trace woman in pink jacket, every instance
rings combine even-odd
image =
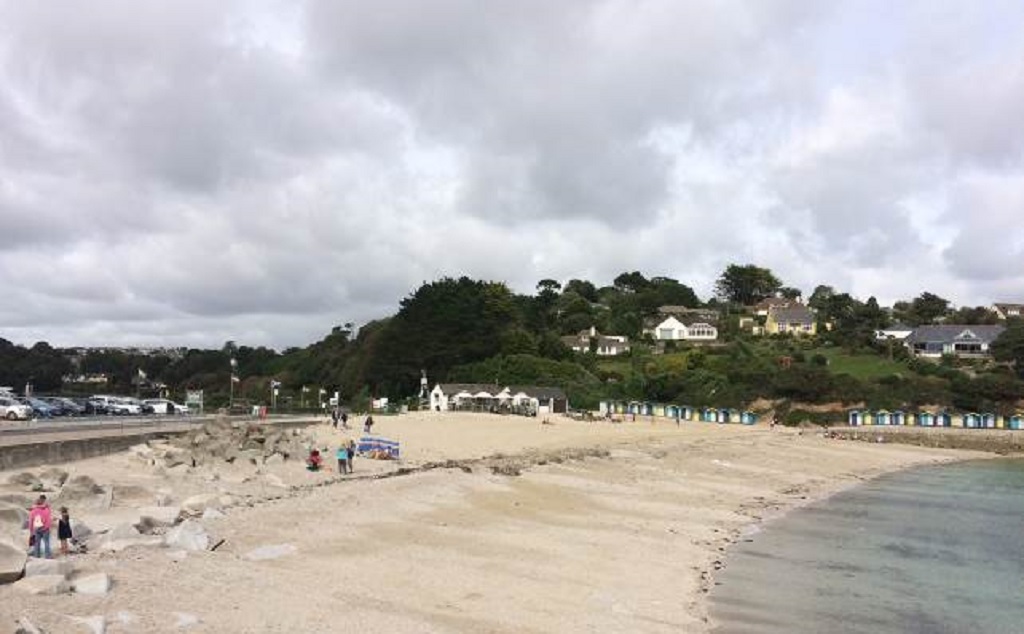
[[[42,551],[45,543],[45,555],[47,559],[52,558],[50,535],[52,523],[51,510],[45,495],[40,495],[29,514],[28,523],[29,529],[33,538],[33,555],[37,558],[42,557]]]

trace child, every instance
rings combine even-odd
[[[349,472],[348,461],[348,448],[346,444],[341,444],[336,451],[336,457],[338,465],[338,470],[339,474],[345,474]]]
[[[66,557],[69,553],[69,543],[73,538],[72,530],[70,522],[69,511],[67,507],[61,507],[60,512],[61,516],[58,522],[58,537],[60,544],[60,551],[61,555]]]
[[[321,466],[322,460],[319,450],[314,448],[311,451],[307,460],[307,471],[319,471]]]

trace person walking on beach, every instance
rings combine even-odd
[[[331,412],[332,426],[336,429],[338,428],[339,416],[339,407],[334,407]]]
[[[349,428],[347,424],[348,416],[346,412],[342,411],[340,417],[341,422],[342,426],[345,430]]]
[[[368,415],[364,423],[364,433],[370,434],[374,423],[372,415]]]
[[[349,473],[352,473],[354,470],[354,458],[356,454],[356,444],[354,439],[350,439],[348,445],[348,465]]]
[[[69,554],[69,543],[73,538],[72,528],[70,522],[69,511],[67,507],[61,507],[60,510],[61,515],[58,521],[58,537],[60,544],[60,554],[65,557]]]
[[[347,444],[342,443],[336,450],[336,457],[338,468],[338,473],[343,475],[349,473],[348,452]]]
[[[51,510],[45,495],[40,495],[29,514],[28,525],[33,538],[33,556],[40,559],[44,550],[46,559],[52,558],[50,535],[52,524]]]

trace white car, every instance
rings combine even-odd
[[[173,414],[182,415],[186,415],[189,413],[189,409],[187,405],[182,405],[166,399],[146,399],[143,402],[153,407],[156,414],[168,414],[168,406],[170,406]]]
[[[142,411],[140,405],[132,403],[123,398],[103,395],[97,395],[92,398],[103,403],[106,405],[108,413],[112,415],[141,415]]]
[[[28,420],[33,418],[33,412],[31,407],[15,400],[8,396],[0,396],[0,418],[13,421],[16,420]]]

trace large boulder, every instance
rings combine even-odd
[[[63,486],[60,492],[59,499],[63,502],[92,498],[104,494],[104,489],[100,486],[90,477],[86,475],[81,475],[70,479]]]
[[[12,544],[0,542],[0,584],[2,584],[14,582],[21,578],[26,564],[27,556],[24,549],[18,548]]]
[[[38,477],[44,489],[50,491],[57,491],[64,485],[69,475],[67,471],[54,467],[50,467],[41,472]]]
[[[45,634],[45,631],[40,628],[33,623],[26,617],[21,617],[16,620],[16,629],[14,630],[14,634]]]
[[[154,498],[153,491],[145,487],[134,485],[126,485],[116,484],[111,486],[112,505],[117,506],[135,506],[146,505],[152,502]]]
[[[38,575],[40,576],[27,577],[20,580],[13,584],[13,588],[18,591],[33,595],[58,595],[70,592],[71,586],[67,579],[62,575]]]
[[[221,497],[219,493],[206,493],[192,496],[183,501],[181,508],[182,511],[190,515],[200,515],[208,508],[219,508],[221,505],[220,499]]]
[[[74,579],[72,583],[72,589],[76,594],[93,595],[106,595],[109,591],[111,587],[111,578],[105,573],[99,572]]]
[[[188,551],[200,551],[207,550],[210,545],[210,538],[203,526],[196,520],[189,519],[169,530],[164,537],[164,541],[165,545],[171,548],[180,549]]]
[[[35,474],[28,472],[21,472],[23,473],[13,474],[8,479],[8,483],[23,490],[32,491],[39,491],[43,489],[43,485],[41,481]]]
[[[72,562],[67,559],[46,559],[30,558],[25,565],[24,577],[43,576],[52,576],[59,575],[67,578],[74,570]]]
[[[141,534],[133,525],[127,524],[117,526],[106,533],[95,536],[89,541],[89,551],[104,552],[118,552],[135,547],[150,547],[162,545],[163,541],[161,537]]]
[[[134,525],[141,533],[148,534],[154,532],[154,529],[166,528],[175,525],[181,515],[181,509],[178,507],[162,506],[148,506],[139,509],[139,519]]]
[[[25,508],[4,502],[0,502],[0,530],[7,532],[12,530],[17,531],[23,530],[27,524],[28,512]]]

